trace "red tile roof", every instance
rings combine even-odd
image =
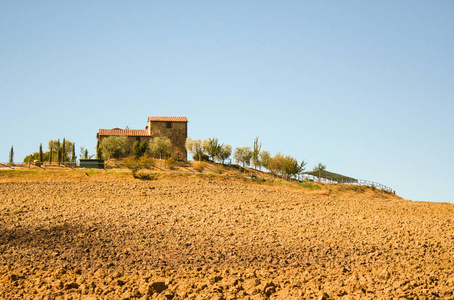
[[[98,136],[150,136],[148,130],[146,129],[123,129],[116,128],[112,129],[99,129],[98,134]]]
[[[166,117],[148,117],[148,121],[157,122],[188,122],[187,118],[185,117],[173,117],[170,116]]]

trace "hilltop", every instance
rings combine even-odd
[[[95,170],[16,170],[0,172],[0,192],[2,199],[0,206],[0,298],[97,299],[269,299],[333,298],[358,299],[395,297],[418,298],[453,297],[454,285],[453,267],[454,225],[451,220],[454,210],[451,204],[413,202],[374,188],[309,182],[304,185],[295,182],[263,180],[259,178],[208,174],[160,173],[147,181],[134,179],[129,172],[122,170],[99,171]]]

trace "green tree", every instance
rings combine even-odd
[[[76,158],[75,147],[75,143],[73,143],[72,151],[72,155],[71,162],[74,163],[76,162]]]
[[[57,140],[49,140],[48,143],[48,147],[49,151],[52,147],[53,151],[53,152],[57,152],[58,155],[58,149],[60,148],[64,149],[64,153],[63,151],[60,152],[60,156],[57,155],[56,160],[60,161],[59,162],[63,161],[63,157],[65,157],[65,160],[69,160],[69,159],[72,155],[72,151],[74,143],[68,140],[64,139],[64,148],[62,143],[61,144],[59,139]]]
[[[243,167],[251,165],[250,164],[250,163],[252,156],[252,152],[250,147],[237,147],[235,150],[234,156],[234,160],[235,160],[237,164],[242,163]]]
[[[298,174],[304,170],[307,163],[303,160],[299,165],[297,161],[297,160],[291,156],[287,155],[288,156],[284,156],[284,158],[282,168],[282,175],[287,179],[289,179]]]
[[[35,152],[31,154],[26,156],[24,159],[24,162],[27,163],[33,162],[33,161],[38,159],[39,153],[40,152]]]
[[[140,142],[139,149],[142,157],[145,154],[148,148],[148,143],[145,141],[141,141],[143,142]]]
[[[49,155],[49,162],[52,163],[53,159],[53,148],[51,145],[49,152],[50,152]]]
[[[26,156],[23,161],[24,162],[26,163],[35,161],[36,160],[40,161],[38,160],[40,159],[40,155],[39,151],[38,151]],[[49,160],[50,152],[43,152],[41,158],[42,156],[43,161],[45,161]]]
[[[133,144],[133,153],[137,158],[142,156],[146,153],[147,147],[147,142],[145,141],[140,142],[136,140]]]
[[[271,155],[269,151],[263,150],[265,151],[261,151],[259,156],[260,164],[259,166],[261,167],[262,166],[268,169],[268,167],[267,167],[271,158]]]
[[[148,150],[151,156],[156,157],[159,155],[159,157],[161,160],[163,156],[164,157],[169,156],[172,145],[172,144],[169,138],[163,137],[155,137],[150,140],[150,141],[148,145]]]
[[[60,141],[58,138],[57,145],[57,162],[60,163],[61,161],[62,154],[61,151],[61,146]]]
[[[88,149],[85,149],[84,154],[84,159],[88,159]]]
[[[133,147],[133,153],[136,157],[137,158],[141,156],[140,154],[140,150],[139,148],[140,142],[136,140],[135,142],[134,140]]]
[[[220,144],[219,143],[217,138],[211,138],[207,140],[204,140],[202,143],[202,147],[204,151],[213,162],[216,156],[217,157],[221,151],[222,145]]]
[[[298,174],[299,175],[303,173],[305,171],[307,163],[305,160],[302,160],[300,163]]]
[[[14,162],[14,152],[13,147],[12,145],[9,153],[9,162],[12,163]]]
[[[254,167],[254,169],[257,169],[257,166],[261,165],[260,164],[259,156],[260,154],[262,144],[258,142],[259,138],[260,137],[256,137],[256,138],[254,141],[251,158],[252,158],[252,163]]]
[[[272,157],[267,158],[267,163],[265,166],[274,176],[279,175],[283,177],[288,180],[298,174],[304,170],[307,163],[303,160],[299,165],[297,160],[293,157],[289,155],[282,155],[281,153],[277,153]]]
[[[322,175],[321,175],[324,170],[326,170],[327,166],[322,164],[323,163],[318,163],[313,169],[313,171],[317,171],[318,173],[317,178],[318,176],[318,180],[320,183],[321,179]]]
[[[215,158],[216,160],[222,162],[220,163],[224,164],[225,160],[229,158],[231,154],[232,150],[232,149],[231,145],[226,145],[222,144],[219,152]]]
[[[98,139],[96,147],[96,158],[98,159],[102,159],[102,152],[101,154],[100,143]]]
[[[64,163],[66,160],[66,151],[65,138],[63,138],[63,140],[61,148],[61,156],[62,154],[61,161]]]
[[[275,176],[280,174],[282,175],[285,158],[284,157],[281,153],[276,153],[274,156],[269,158],[268,163],[265,167]]]
[[[199,139],[197,139],[187,138],[185,144],[186,150],[192,154],[193,154],[193,159],[195,160],[202,161],[202,156],[204,152],[202,145],[202,141]]]
[[[41,162],[43,162],[43,156],[42,143],[40,143],[39,150],[38,160]]]
[[[128,140],[126,136],[109,136],[101,141],[100,144],[100,149],[102,152],[103,158],[105,159],[126,157],[129,153],[129,147]]]

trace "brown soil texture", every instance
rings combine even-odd
[[[355,187],[326,194],[314,194],[308,189],[248,183],[236,180],[221,180],[193,178],[169,178],[153,181],[134,181],[0,182],[0,299],[340,299],[417,299],[454,298],[454,205],[445,203],[421,203],[413,202],[376,190]]]

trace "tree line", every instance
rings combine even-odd
[[[252,165],[254,169],[266,168],[269,172],[275,176],[281,176],[287,179],[293,178],[304,171],[307,164],[307,162],[303,160],[300,162],[295,158],[290,155],[285,155],[279,152],[272,156],[270,152],[262,149],[262,145],[259,141],[258,136],[254,140],[252,147],[247,146],[234,148],[233,157],[235,163],[240,164],[244,167]],[[217,138],[199,139],[187,138],[186,143],[186,149],[193,155],[193,159],[199,161],[208,160],[223,163],[231,157],[232,153],[232,149],[231,145],[225,144],[221,144]],[[313,170],[319,170],[320,168],[327,169],[323,164],[319,163]]]
[[[186,138],[185,147],[195,161],[211,161],[223,164],[233,156],[235,163],[244,167],[251,166],[256,169],[266,168],[271,174],[289,179],[305,171],[307,163],[305,160],[299,161],[291,155],[285,155],[280,152],[273,155],[268,151],[262,149],[262,145],[259,141],[258,137],[255,138],[252,146],[238,147],[233,150],[232,146],[228,144],[220,143],[217,137],[206,139],[202,139]],[[131,147],[127,137],[125,136],[110,136],[98,142],[97,149],[97,156],[106,159],[116,158],[117,159],[127,157],[132,155],[136,158],[145,157],[152,157],[161,159],[172,157],[172,143],[170,139],[165,137],[157,137],[153,138],[149,141],[135,141]],[[314,169],[320,172],[327,167],[320,163]]]
[[[122,158],[133,155],[137,158],[147,156],[158,158],[166,158],[170,156],[173,150],[172,144],[169,138],[163,137],[155,137],[148,141],[134,141],[131,149],[127,136],[110,136],[103,139],[97,144],[97,156],[104,159],[108,159],[115,158],[115,159]]]
[[[48,151],[43,151],[42,142],[39,146],[38,151],[28,155],[24,158],[23,162],[27,163],[32,162],[36,160],[40,162],[59,163],[68,163],[66,162],[75,163],[77,156],[76,154],[75,143],[70,141],[63,137],[63,140],[58,139],[54,140],[54,139],[48,141]],[[80,153],[79,157],[88,159],[94,156],[88,154],[88,150],[83,147],[80,147]],[[13,158],[13,147],[11,147],[10,158],[10,162]]]
[[[96,159],[124,158],[132,154],[137,157],[141,157],[145,155],[160,158],[166,158],[170,155],[172,148],[172,142],[167,138],[163,138],[157,137],[152,139],[148,142],[144,141],[143,142],[135,141],[131,150],[127,137],[123,136],[110,136],[97,143],[96,149]],[[75,147],[75,143],[65,139],[60,143],[60,139],[54,140],[49,140],[48,145],[48,151],[44,152],[41,143],[38,151],[26,156],[23,162],[32,162],[36,160],[43,162],[45,161],[62,163],[67,162],[75,162],[77,157]],[[91,159],[95,157],[95,154],[89,154],[88,149],[80,147],[79,159]],[[12,162],[14,154],[13,145],[10,152],[10,162]]]
[[[207,139],[202,139],[186,138],[185,149],[191,154],[194,161],[211,161],[223,164],[232,157],[235,163],[244,167],[251,166],[256,169],[266,168],[271,174],[289,179],[305,171],[307,163],[305,160],[299,161],[291,155],[285,155],[280,152],[273,155],[268,151],[262,149],[262,145],[259,141],[258,137],[255,138],[252,146],[237,147],[233,150],[232,146],[228,144],[220,143],[218,139],[214,137]],[[155,137],[147,141],[134,141],[132,147],[126,136],[110,136],[98,142],[96,148],[96,158],[100,159],[123,158],[133,155],[134,158],[149,157],[162,159],[171,157],[175,150],[170,139],[165,137]],[[64,138],[61,144],[59,139],[55,140],[49,140],[48,145],[49,151],[43,152],[41,143],[38,152],[33,153],[25,157],[24,162],[30,162],[36,160],[41,162],[45,161],[62,163],[76,161],[75,145],[76,144]],[[312,169],[319,172],[317,177],[321,178],[321,172],[326,169],[326,165],[320,163]],[[91,158],[95,155],[89,155],[87,149],[80,147],[80,158]],[[11,147],[10,156],[10,162],[13,158],[13,147]]]

